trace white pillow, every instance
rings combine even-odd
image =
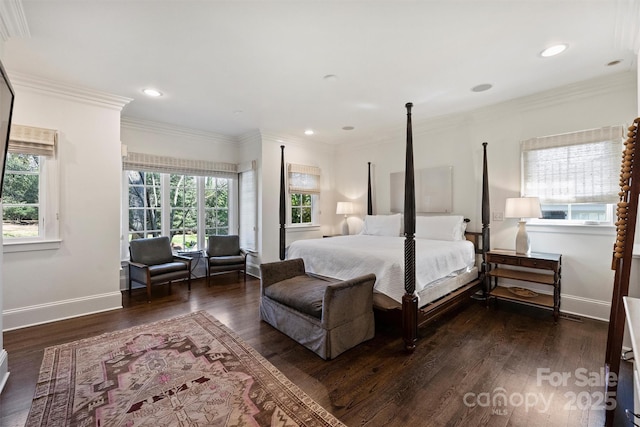
[[[401,220],[401,214],[396,214],[394,215],[369,215],[365,216],[363,229],[361,234],[377,236],[391,236],[396,237],[400,236]]]
[[[415,238],[452,241],[465,240],[464,233],[466,229],[466,223],[463,216],[459,215],[450,215],[446,216],[416,216],[416,225]]]

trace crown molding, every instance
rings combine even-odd
[[[258,130],[254,130],[243,134],[237,137],[238,142],[240,145],[249,144],[251,143],[256,142],[260,143],[262,140],[262,136],[260,131]]]
[[[504,106],[510,109],[510,102],[516,102],[520,108],[527,110],[536,109],[564,103],[607,94],[615,91],[628,89],[629,85],[636,86],[637,74],[633,71],[626,71],[618,73],[594,78],[548,90],[506,102]]]
[[[30,33],[22,4],[22,0],[4,0],[0,2],[0,37],[4,42],[13,37],[26,38],[30,38]]]
[[[46,79],[11,70],[8,70],[9,77],[13,86],[48,95],[52,95],[60,98],[121,111],[123,107],[133,100],[132,99],[111,94],[87,88]]]
[[[300,147],[306,149],[311,149],[326,153],[335,153],[340,146],[324,143],[326,142],[313,141],[281,133],[276,133],[268,131],[261,131],[262,141],[265,142],[275,142],[281,145],[291,145]]]
[[[635,87],[637,78],[634,71],[625,71],[619,73],[595,78],[571,84],[530,95],[471,110],[462,111],[441,116],[428,118],[418,121],[413,120],[412,125],[414,139],[423,135],[458,128],[462,122],[480,122],[490,119],[494,119],[505,112],[517,110],[522,111],[529,111],[580,100],[591,97],[609,94],[613,92],[628,90],[630,86]],[[368,133],[355,140],[348,141],[341,145],[340,149],[351,150],[393,144],[401,140],[404,144],[405,138],[406,124],[402,123],[390,128],[380,129]]]
[[[199,139],[206,142],[212,142],[230,144],[236,144],[240,141],[236,138],[211,132],[203,131],[179,126],[170,124],[125,116],[121,117],[121,127],[133,130],[156,133],[166,135],[171,135]]]

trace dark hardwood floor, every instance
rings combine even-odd
[[[147,303],[144,290],[135,290],[132,298],[124,293],[122,309],[4,333],[4,345],[9,355],[10,378],[0,398],[0,426],[24,426],[45,347],[199,310],[205,310],[232,329],[313,398],[349,426],[599,426],[604,422],[604,410],[598,408],[603,390],[597,377],[603,365],[607,328],[604,323],[587,319],[580,321],[562,319],[555,326],[550,312],[508,303],[488,308],[478,301],[420,331],[420,339],[413,354],[405,354],[399,335],[388,330],[377,330],[375,338],[341,355],[332,361],[325,361],[258,319],[259,281],[251,278],[245,283],[234,273],[216,276],[209,288],[203,280],[194,281],[190,293],[181,284],[154,287],[152,303]],[[615,425],[631,425],[618,413]],[[619,406],[632,405],[632,400],[625,396]],[[564,382],[556,380],[562,375],[571,375]],[[630,386],[627,380],[620,388],[630,390]]]

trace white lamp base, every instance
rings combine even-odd
[[[526,229],[525,221],[519,221],[519,226],[518,231],[516,237],[516,254],[524,254],[528,255],[531,251],[530,242]]]
[[[347,215],[345,215],[344,220],[342,227],[342,235],[349,235],[349,228],[347,219]]]

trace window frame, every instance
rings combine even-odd
[[[183,175],[196,178],[197,216],[197,246],[193,249],[182,248],[179,252],[192,250],[197,251],[206,249],[207,239],[205,224],[204,203],[205,181],[207,177],[227,179],[228,185],[228,234],[237,234],[237,218],[238,212],[237,198],[238,178],[229,176],[218,176],[214,174],[205,176],[176,172],[150,172],[160,174],[160,189],[161,199],[160,203],[161,219],[160,236],[166,236],[171,237],[171,204],[169,203],[171,187],[170,179],[171,175]],[[122,169],[122,199],[121,222],[122,243],[121,248],[121,257],[124,262],[129,259],[129,237],[131,233],[129,229],[129,185],[128,174],[131,169]]]
[[[287,227],[296,228],[312,227],[319,226],[319,194],[299,193],[288,193],[287,202]],[[293,211],[294,207],[291,202],[291,196],[296,195],[294,194],[307,195],[311,196],[311,222],[297,223],[293,223]],[[299,208],[303,208],[302,206]]]
[[[3,235],[3,252],[8,253],[41,250],[58,249],[62,240],[60,235],[59,214],[59,199],[60,195],[59,182],[59,161],[57,156],[50,156],[38,155],[39,159],[39,191],[38,199],[39,235],[30,237],[18,238],[5,238]],[[15,152],[7,155],[18,154]],[[30,154],[28,153],[17,153],[20,154]]]
[[[530,139],[520,143],[521,179],[521,185],[520,194],[524,197],[529,196],[538,197],[534,192],[526,192],[527,182],[525,170],[525,152],[533,150],[548,150],[575,145],[597,144],[604,142],[609,142],[613,144],[619,144],[620,148],[619,153],[622,154],[623,146],[622,134],[624,126],[610,126],[600,128]],[[527,220],[527,224],[534,225],[573,226],[594,226],[613,227],[615,222],[615,203],[604,201],[594,201],[572,202],[568,201],[555,203],[551,203],[541,200],[541,205],[552,206],[566,206],[569,218],[565,219],[547,218],[532,218]],[[604,206],[606,217],[605,221],[570,219],[572,207],[586,204]],[[540,144],[540,148],[533,148],[536,144]]]

